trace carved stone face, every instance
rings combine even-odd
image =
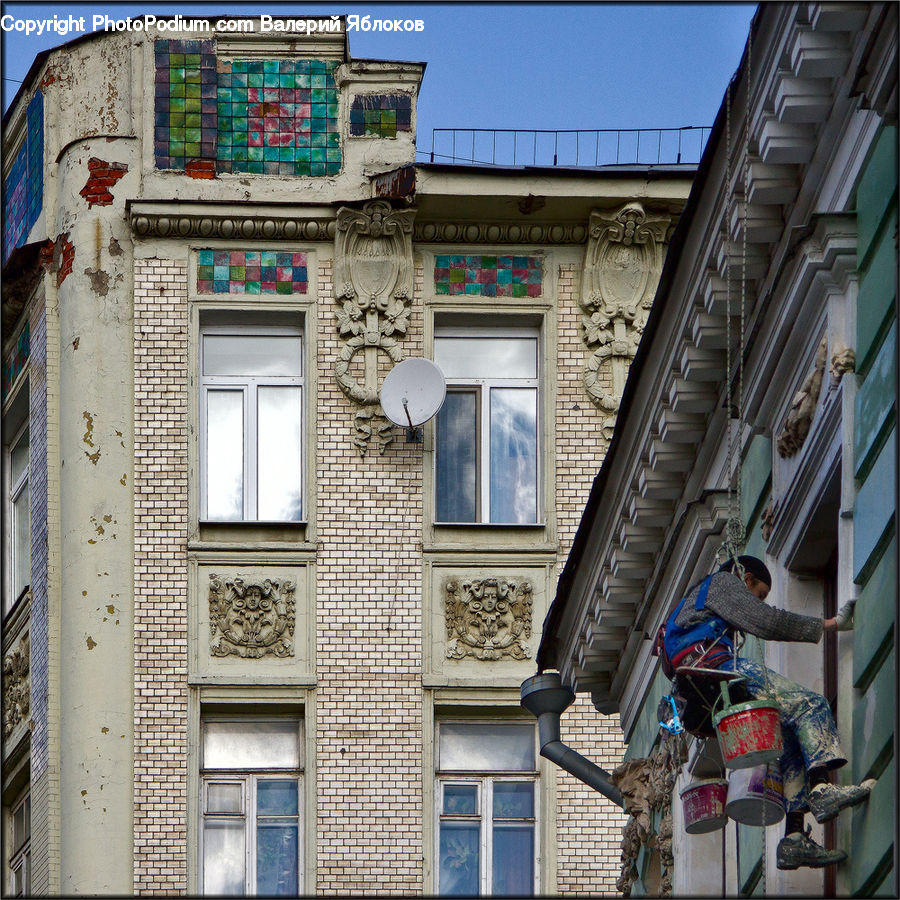
[[[277,616],[273,601],[270,597],[264,595],[260,587],[256,585],[249,585],[245,591],[243,597],[235,596],[230,609],[226,615],[227,631],[236,638],[249,644],[266,644],[272,638]]]

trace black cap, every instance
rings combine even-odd
[[[739,563],[743,566],[745,572],[752,575],[771,589],[772,583],[771,573],[763,561],[756,557],[748,555],[742,555],[737,558]],[[728,571],[730,572],[734,570],[734,564],[733,560],[728,560],[720,566],[719,571]]]

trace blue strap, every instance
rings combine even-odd
[[[713,576],[709,574],[701,584],[695,603],[695,610],[701,610],[705,608],[705,604],[711,580]]]

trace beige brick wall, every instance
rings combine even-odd
[[[135,262],[134,336],[135,374],[135,455],[134,466],[135,540],[134,655],[134,819],[135,867],[134,890],[136,894],[177,894],[186,892],[187,738],[187,609],[188,577],[187,552],[187,414],[188,330],[186,265],[179,261],[154,259]]]
[[[422,559],[421,536],[422,484],[422,446],[405,444],[401,431],[381,456],[374,441],[363,458],[352,443],[354,407],[339,389],[332,369],[341,346],[335,325],[330,261],[320,265],[319,295],[317,480],[318,490],[316,747],[318,762],[317,857],[317,894],[372,893],[411,894],[422,893],[422,632],[421,609]],[[406,355],[421,355],[422,305],[417,301],[410,332],[402,342]]]
[[[581,338],[581,312],[576,302],[581,273],[575,265],[564,265],[559,268],[557,316],[558,327],[557,464],[557,510],[560,544],[557,570],[562,570],[595,476],[603,460],[607,445],[600,427],[605,415],[591,403],[582,383],[583,371],[588,355]],[[621,829],[628,819],[617,806],[561,769],[558,775],[558,814],[557,818],[558,888],[560,894],[614,894],[619,865]],[[561,719],[561,740],[604,769],[612,770],[620,761],[625,750],[617,716],[603,717],[594,710],[588,695],[580,695]],[[611,376],[605,388],[612,390]]]

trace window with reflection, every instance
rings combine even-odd
[[[539,521],[538,482],[539,337],[537,328],[471,328],[437,329],[434,344],[434,358],[444,374],[447,384],[446,400],[436,418],[435,522],[447,523],[535,524]]]
[[[31,895],[31,851],[30,847],[31,829],[31,812],[30,791],[27,790],[22,797],[13,804],[11,811],[9,854],[9,896],[22,897]]]
[[[258,521],[285,522],[302,521],[302,431],[303,349],[301,328],[210,325],[201,329],[200,350],[201,382],[201,518],[208,521]]]
[[[200,848],[202,893],[206,895],[243,895],[298,896],[302,887],[301,853],[302,842],[301,807],[302,746],[300,721],[296,718],[209,718],[202,721],[201,833]]]
[[[444,895],[523,896],[535,894],[538,886],[537,807],[537,761],[534,726],[528,723],[446,722],[437,725],[437,775],[436,782],[437,836],[437,893]]]
[[[31,548],[30,531],[30,456],[31,450],[29,412],[30,395],[28,377],[24,378],[4,404],[3,419],[3,462],[4,484],[3,539],[4,549],[3,616],[11,611],[30,585]]]

